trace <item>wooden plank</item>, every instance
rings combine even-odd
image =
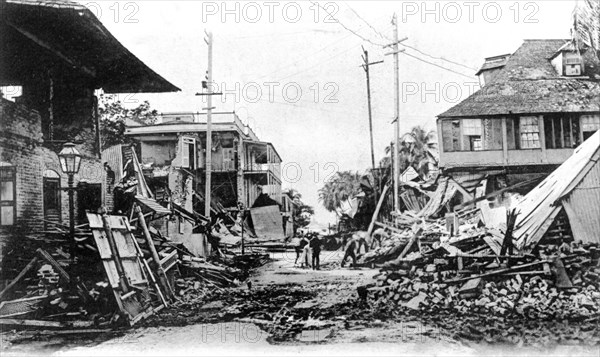
[[[375,210],[370,224],[367,231],[367,236],[370,237],[373,231],[378,216],[384,200],[385,200],[387,192],[389,189],[389,184],[386,184],[383,189]]]
[[[0,300],[2,300],[7,293],[28,273],[36,264],[38,260],[37,256],[33,258],[20,273],[4,288],[0,294]]]
[[[94,321],[71,321],[67,322],[53,321],[38,320],[16,319],[0,319],[0,325],[13,325],[35,327],[52,327],[59,328],[72,327],[81,328],[86,327],[90,327],[94,325]]]
[[[454,211],[462,209],[468,206],[487,199],[495,197],[505,192],[530,184],[537,182],[542,180],[542,178],[535,178],[530,180],[524,181],[508,187],[474,199],[455,206],[453,209]]]
[[[520,270],[521,269],[527,268],[538,265],[551,262],[550,260],[543,260],[539,261],[515,266],[508,268],[501,269],[486,273],[481,274],[474,276],[445,281],[445,283],[456,283],[465,281],[473,279],[496,275]]]
[[[377,221],[376,220],[375,225],[385,228],[389,229],[392,231],[399,233],[403,233],[404,231],[400,229],[384,223]]]

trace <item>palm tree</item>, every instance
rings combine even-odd
[[[328,211],[332,212],[341,207],[341,203],[344,201],[360,192],[360,185],[361,175],[350,171],[344,171],[342,172],[338,172],[331,178],[327,181],[319,191],[319,200]]]
[[[402,172],[411,165],[423,178],[429,174],[429,163],[434,151],[437,150],[436,131],[428,131],[420,126],[416,126],[402,136],[400,140],[399,155],[398,160],[400,172]],[[385,150],[386,154],[390,155],[389,157],[385,157],[381,160],[380,165],[385,168],[391,167],[391,144]]]

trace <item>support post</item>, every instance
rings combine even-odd
[[[370,237],[374,228],[378,216],[387,192],[389,188],[389,185],[386,185],[382,191],[382,193],[379,199],[379,201],[377,205],[367,232],[367,236]]]
[[[395,211],[399,211],[399,185],[398,181],[400,173],[398,160],[399,152],[400,121],[399,114],[400,97],[399,88],[399,68],[398,27],[396,14],[394,13],[392,21],[393,27],[393,38],[394,42],[392,48],[393,48],[394,68],[394,82],[395,104],[395,110],[394,145],[393,155],[394,155],[393,186],[393,192],[394,196],[393,201]]]
[[[372,115],[371,97],[370,84],[370,77],[369,66],[374,64],[383,63],[383,61],[369,63],[368,52],[363,47],[363,59],[364,63],[362,66],[366,73],[367,89],[368,112],[369,124],[370,139],[371,159],[372,169],[374,174],[376,169],[375,163],[374,146],[373,132]],[[378,199],[378,190],[375,190],[374,201],[376,203]],[[375,180],[376,180],[375,184],[379,189],[378,178],[374,175]]]
[[[210,219],[211,215],[211,182],[212,160],[212,85],[212,73],[213,39],[212,32],[207,32],[206,35],[207,35],[208,55],[207,84],[207,122],[206,145],[206,168],[205,191],[205,216]]]
[[[68,178],[68,190],[69,212],[69,224],[70,244],[71,262],[74,263],[75,259],[75,251],[76,247],[75,236],[74,208],[74,175],[69,173]]]

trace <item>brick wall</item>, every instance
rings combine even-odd
[[[54,170],[60,177],[61,187],[68,187],[68,176],[62,173],[56,151],[43,145],[41,117],[38,112],[23,105],[0,98],[0,161],[4,164],[10,164],[16,168],[16,224],[12,227],[0,227],[0,260],[4,252],[3,248],[10,238],[10,232],[16,230],[22,233],[39,231],[44,229],[43,175],[46,170]],[[102,202],[106,204],[106,173],[99,159],[83,145],[79,148],[84,156],[79,173],[74,178],[75,187],[79,182],[98,183],[102,184]],[[64,190],[61,194],[61,213],[62,223],[68,225],[69,217],[68,194]],[[77,197],[75,193],[75,209],[77,213]]]

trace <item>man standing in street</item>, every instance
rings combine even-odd
[[[320,268],[320,255],[322,244],[322,242],[317,233],[314,233],[311,240],[310,241],[310,246],[312,250],[312,266],[313,270],[319,270]]]

